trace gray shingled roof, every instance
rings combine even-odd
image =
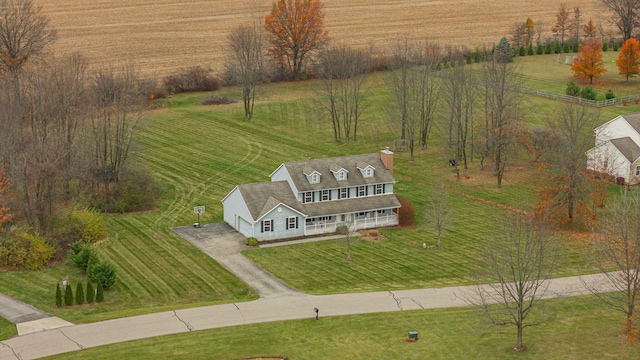
[[[279,204],[282,203],[302,213],[303,209],[295,197],[287,181],[272,182],[245,184],[237,186],[254,220],[259,219]]]
[[[625,138],[620,138],[609,140],[625,157],[631,164],[640,157],[640,147],[629,137],[623,137]],[[638,118],[639,122],[638,124],[640,125],[640,115]]]
[[[630,124],[630,125],[634,130],[640,134],[640,113],[633,113],[631,114],[627,114],[621,116]]]
[[[379,195],[345,199],[339,200],[333,200],[320,202],[316,202],[304,204],[304,211],[308,216],[313,217],[339,214],[359,212],[370,211],[381,209],[395,209],[400,207],[400,204],[395,194],[387,194],[385,195]]]
[[[291,177],[294,184],[298,191],[306,191],[346,187],[370,184],[391,183],[395,181],[391,173],[387,170],[382,162],[378,153],[338,157],[283,163]],[[321,181],[317,184],[309,184],[304,169],[312,168],[321,174]],[[370,178],[364,178],[358,168],[364,164],[370,165],[375,167],[374,176]],[[332,168],[343,168],[348,171],[347,179],[339,181],[335,179],[331,171]]]

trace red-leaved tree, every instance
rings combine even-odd
[[[10,212],[10,210],[6,203],[9,196],[9,192],[12,186],[8,178],[4,174],[4,168],[0,168],[0,234],[3,233],[3,229],[2,225],[8,223],[12,220],[13,216]]]
[[[586,80],[588,79],[590,84],[593,84],[593,79],[601,76],[601,74],[607,71],[604,65],[602,57],[602,43],[596,40],[592,40],[580,46],[580,51],[577,57],[571,65],[571,68],[574,74],[574,77]]]
[[[631,39],[626,40],[620,49],[620,52],[616,62],[618,69],[620,75],[625,76],[628,82],[629,77],[632,77],[638,74],[640,69],[640,50],[638,41],[634,38],[629,38]]]
[[[265,28],[272,46],[270,50],[286,76],[292,79],[299,79],[309,54],[328,41],[328,33],[324,27],[323,3],[318,0],[276,0],[271,11],[265,18]]]

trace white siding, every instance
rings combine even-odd
[[[588,162],[587,167],[589,169],[607,173],[615,177],[623,177],[628,183],[629,179],[629,174],[630,164],[628,160],[609,141],[600,145],[587,151]]]
[[[253,236],[250,231],[253,220],[241,194],[239,188],[235,188],[222,200],[224,215],[224,221],[239,232],[248,237]]]
[[[619,116],[595,129],[596,141],[596,146],[601,144],[609,140],[618,138],[629,137],[637,144],[640,144],[640,136],[628,123],[623,117]]]

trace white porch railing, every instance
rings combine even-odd
[[[385,215],[380,215],[375,217],[356,219],[355,222],[355,226],[357,230],[364,229],[398,225],[398,218],[396,214],[387,214]],[[307,224],[305,227],[305,235],[313,235],[336,232],[337,227],[347,224],[344,222],[317,222],[319,223]]]

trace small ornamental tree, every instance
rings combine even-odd
[[[79,305],[84,303],[85,301],[84,291],[83,286],[81,282],[78,282],[76,287],[75,302]]]
[[[624,43],[620,49],[619,55],[616,61],[616,64],[618,68],[618,71],[621,76],[625,76],[628,82],[629,78],[638,75],[640,68],[640,50],[638,40],[631,38],[624,42]]]
[[[61,307],[62,305],[62,295],[59,282],[58,284],[57,282],[56,291],[56,299],[55,297],[57,307]]]
[[[86,300],[89,304],[93,303],[94,299],[94,289],[92,284],[91,281],[87,281],[86,288]]]
[[[104,288],[101,283],[99,283],[97,284],[96,297],[96,302],[102,302],[104,299]]]
[[[580,47],[580,51],[577,57],[571,65],[571,68],[574,74],[574,77],[586,80],[588,79],[590,84],[592,84],[594,78],[600,77],[603,73],[607,71],[604,65],[602,57],[602,44],[596,40],[591,40]]]
[[[66,306],[70,306],[73,305],[73,295],[71,287],[68,283],[65,290],[65,292],[64,301]]]

